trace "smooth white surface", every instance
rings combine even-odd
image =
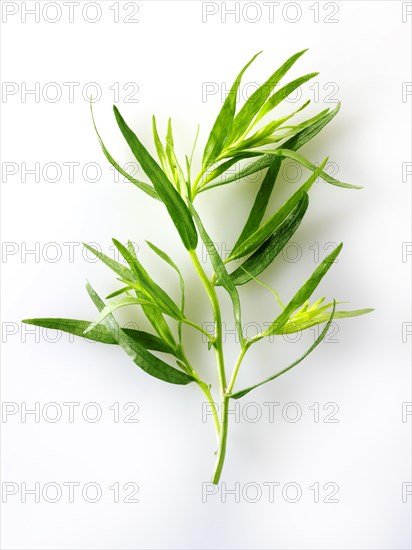
[[[3,99],[2,163],[17,163],[18,173],[2,183],[3,284],[2,289],[3,353],[2,400],[18,405],[19,413],[2,419],[2,482],[17,484],[18,493],[2,504],[2,547],[10,549],[260,548],[265,549],[409,549],[411,495],[402,503],[402,483],[411,483],[410,456],[411,415],[402,423],[402,403],[410,402],[410,337],[402,341],[403,323],[411,323],[409,281],[411,257],[402,258],[402,243],[410,241],[410,177],[402,182],[402,163],[410,162],[410,96],[402,102],[402,83],[410,81],[410,21],[402,23],[403,2],[338,2],[337,23],[322,23],[331,8],[319,2],[320,23],[314,23],[314,2],[297,2],[302,17],[295,24],[282,19],[283,2],[270,23],[267,3],[241,3],[239,24],[230,16],[222,23],[223,4],[167,1],[138,2],[137,24],[113,23],[116,2],[100,2],[102,20],[92,25],[76,14],[73,24],[64,15],[59,23],[23,21],[20,11],[2,25],[2,82],[17,83],[18,92]],[[145,376],[117,349],[62,336],[55,344],[25,334],[17,323],[27,317],[56,316],[92,319],[95,313],[83,287],[87,277],[103,297],[117,287],[109,269],[84,259],[78,242],[96,242],[109,254],[112,236],[139,244],[143,260],[156,271],[157,280],[177,297],[177,280],[144,248],[144,238],[157,243],[181,263],[190,289],[189,312],[200,322],[210,321],[210,309],[164,209],[127,183],[115,183],[92,130],[87,102],[80,93],[86,83],[97,82],[103,94],[95,109],[99,127],[112,154],[123,163],[132,159],[110,113],[116,81],[120,85],[120,110],[145,144],[151,143],[151,113],[155,113],[163,132],[168,116],[172,115],[179,152],[188,152],[199,121],[201,147],[220,106],[219,94],[202,97],[204,84],[229,87],[240,67],[257,51],[265,50],[245,76],[245,83],[261,82],[291,54],[306,47],[311,48],[291,71],[291,78],[319,69],[320,102],[309,107],[314,114],[322,108],[326,93],[338,87],[335,97],[343,101],[340,115],[304,151],[317,163],[327,155],[339,166],[339,178],[365,186],[362,191],[346,191],[320,182],[313,188],[309,214],[294,238],[303,256],[296,264],[278,258],[262,278],[287,299],[314,269],[314,242],[323,257],[327,243],[345,242],[341,257],[316,294],[351,301],[350,307],[376,307],[373,315],[340,322],[335,344],[323,344],[298,368],[240,401],[239,423],[232,418],[223,481],[228,489],[239,486],[240,502],[232,495],[223,503],[224,486],[202,503],[202,483],[210,481],[215,445],[212,421],[202,422],[202,395],[195,386],[174,387]],[[250,207],[257,183],[241,182],[199,197],[199,208],[215,241],[231,247]],[[261,343],[246,358],[236,387],[240,388],[273,372],[304,351],[314,337],[309,330],[298,343]],[[22,483],[34,485],[96,482],[103,490],[99,503],[87,503],[78,491],[72,504],[66,490],[58,503],[21,501]],[[274,318],[275,302],[262,288],[241,288],[245,322],[259,325]],[[64,416],[56,423],[20,419],[23,404],[57,402]],[[21,163],[60,164],[63,175],[57,183],[21,179]],[[194,332],[187,330],[190,353],[203,375],[216,385],[214,364]],[[48,82],[56,82],[64,94],[56,104],[20,95],[25,81],[28,89],[39,81],[41,94]],[[112,485],[139,484],[138,503],[114,503]],[[114,403],[138,403],[137,423],[113,422]],[[339,484],[338,503],[314,502],[312,486],[319,482],[322,500],[329,491],[321,489],[327,482]],[[338,404],[337,423],[314,422],[312,405],[319,402],[321,418],[333,409],[321,410],[326,403]],[[98,403],[104,415],[98,423],[85,422],[79,410],[90,401]],[[81,168],[92,161],[102,167],[101,181],[93,183],[82,177]],[[292,481],[303,491],[299,503],[287,502],[281,491]],[[139,103],[123,104],[124,84],[137,82]],[[285,421],[281,410],[292,413],[295,402],[303,414],[297,423]],[[227,335],[228,366],[233,362],[237,349],[232,335]],[[282,182],[271,208],[296,185]],[[66,402],[79,402],[73,423],[69,423]],[[67,162],[81,163],[70,183]],[[226,299],[224,311],[228,330],[234,328]],[[73,102],[69,102],[67,82],[76,82]],[[120,20],[134,9],[119,3]],[[277,483],[274,502],[270,502],[268,483]],[[123,310],[118,319],[132,321],[132,312]],[[202,10],[218,11],[202,23]],[[252,24],[257,7],[261,7],[262,19]],[[275,419],[271,422],[268,403],[274,403]],[[257,423],[248,420],[257,411],[263,415]],[[256,490],[263,491],[260,501],[252,503]],[[75,243],[73,260],[66,243]],[[58,252],[60,261],[46,261]],[[38,246],[35,256],[24,252]],[[292,5],[286,16],[295,19]],[[305,87],[308,98],[315,90]]]

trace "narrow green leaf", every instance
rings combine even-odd
[[[168,254],[152,243],[150,241],[146,240],[146,242],[151,249],[164,261],[172,267],[178,274],[181,278],[181,273],[179,269],[173,260],[172,260]]]
[[[269,162],[269,168],[257,194],[246,223],[239,237],[234,246],[235,249],[243,242],[259,227],[267,208],[280,168],[282,159],[268,155],[266,158]],[[340,103],[334,110],[329,112],[320,120],[315,122],[311,127],[307,128],[283,144],[283,147],[292,150],[297,150],[313,138],[336,116],[340,109]],[[237,174],[239,179],[248,175],[245,172]],[[225,183],[230,183],[233,179],[228,178]]]
[[[113,292],[107,296],[106,295],[106,299],[110,299],[116,297],[120,295],[128,292],[134,290],[132,286],[128,285],[118,290]]]
[[[294,91],[309,80],[313,78],[319,74],[318,72],[313,72],[315,73],[310,73],[294,80],[289,83],[273,94],[262,107],[257,117],[256,121],[258,121],[262,118],[279,104]]]
[[[105,305],[103,309],[93,322],[85,329],[84,334],[87,334],[100,324],[106,317],[121,308],[132,305],[145,305],[154,306],[155,304],[148,300],[142,300],[137,298],[131,297],[124,297],[119,299],[112,301]]]
[[[138,343],[148,350],[157,351],[170,354],[174,356],[178,356],[175,349],[162,339],[152,334],[142,331],[126,328],[120,329],[130,338]]]
[[[276,334],[281,334],[284,326],[289,319],[291,315],[295,310],[303,305],[310,297],[330,268],[342,249],[344,243],[341,243],[338,247],[327,256],[316,269],[307,281],[298,291],[289,302],[281,313],[263,334],[263,336],[268,336]]]
[[[242,150],[241,152],[234,154],[234,156],[226,161],[222,162],[215,167],[207,173],[202,179],[202,183],[199,189],[200,193],[209,189],[216,186],[224,185],[226,181],[220,181],[215,185],[209,187],[208,183],[216,179],[217,177],[226,172],[235,164],[240,161],[245,159],[250,158],[261,156],[260,153],[255,153],[251,151],[243,152]]]
[[[326,112],[324,116],[320,120],[316,120],[310,127],[306,128],[288,140],[283,146],[284,148],[295,151],[299,149],[308,142],[320,132],[338,113],[341,106],[339,102],[336,107],[331,111]]]
[[[253,205],[245,225],[236,242],[233,249],[237,249],[241,244],[257,230],[263,218],[279,172],[282,160],[279,158],[274,157],[264,178],[257,194]]]
[[[127,179],[143,191],[154,198],[160,200],[158,194],[154,188],[150,185],[134,178],[123,169],[115,160],[107,149],[99,133],[96,125],[94,116],[93,112],[92,103],[90,103],[90,106],[93,124],[96,133],[102,150],[105,156],[111,165],[121,174]]]
[[[131,283],[135,291],[137,298],[142,300],[147,299],[147,295],[140,291],[135,285],[139,282],[136,276],[132,270],[127,268],[109,257],[90,246],[83,243],[83,245],[107,265],[107,266],[120,275],[121,281],[127,283]],[[157,307],[152,306],[142,305],[142,308],[146,316],[160,337],[167,342],[172,348],[176,348],[176,343],[168,325],[161,312]]]
[[[206,166],[213,162],[218,157],[224,146],[230,133],[234,118],[236,109],[236,104],[237,94],[242,77],[246,70],[261,52],[259,52],[249,61],[241,71],[234,82],[217,118],[210,134],[204,151],[203,160],[203,164]]]
[[[185,177],[182,169],[175,153],[174,144],[172,125],[171,117],[170,119],[169,117],[168,124],[166,140],[166,153],[170,170],[172,174],[172,179],[180,195],[182,191],[182,184],[185,183]]]
[[[289,126],[285,126],[282,128],[290,128],[293,132],[293,136],[297,135],[302,133],[302,131],[308,128],[313,127],[316,123],[324,118],[330,111],[329,107],[310,118],[296,125]],[[284,133],[284,138],[286,135]]]
[[[168,343],[168,344],[173,350],[177,351],[177,346],[174,338],[169,326],[162,313],[160,309],[156,306],[142,305],[142,309],[145,315],[161,339]],[[142,300],[146,297],[144,293],[137,290],[135,292],[137,298],[142,299]]]
[[[61,318],[37,318],[35,319],[26,319],[22,321],[23,323],[55,330],[58,330],[98,342],[108,344],[116,344],[116,340],[112,336],[105,326],[98,326],[92,329],[86,336],[84,332],[90,324],[89,321]]]
[[[117,344],[117,340],[112,335],[105,325],[101,325],[97,326],[93,329],[85,337],[84,332],[90,324],[90,321],[69,319],[65,318],[39,318],[35,319],[27,319],[22,321],[23,323],[42,327],[49,329],[58,330],[101,343],[110,344]],[[122,328],[128,337],[142,345],[145,349],[162,352],[175,355],[174,349],[161,339],[147,332],[128,328]]]
[[[332,312],[326,325],[319,336],[306,352],[298,359],[290,365],[282,370],[278,372],[274,375],[266,379],[261,382],[238,392],[233,393],[230,397],[234,399],[238,399],[242,397],[254,389],[275,379],[290,370],[301,362],[322,342],[328,331],[332,322],[334,317],[336,305],[334,301]]]
[[[193,250],[197,247],[198,238],[194,224],[187,207],[184,201],[166,175],[158,164],[149,153],[126,123],[122,117],[116,106],[113,107],[118,125],[131,150],[143,169],[152,182],[160,198],[165,205],[185,247],[189,250]]]
[[[300,224],[306,212],[308,205],[308,196],[305,192],[297,206],[285,220],[281,223],[270,237],[238,268],[229,275],[235,285],[241,285],[246,283],[264,271],[273,261],[296,231]]]
[[[269,79],[250,96],[234,119],[233,125],[230,136],[229,141],[233,142],[239,138],[248,129],[254,118],[264,104],[275,87],[294,64],[307,50],[304,50],[293,55],[279,68],[273,73]]]
[[[243,345],[244,340],[241,317],[241,306],[238,292],[234,283],[231,279],[222,260],[213,243],[206,231],[193,205],[190,205],[191,211],[199,231],[201,238],[205,245],[211,260],[212,265],[218,280],[228,293],[232,302],[236,327],[241,345]]]
[[[127,248],[114,238],[113,243],[130,266],[141,287],[139,289],[148,294],[152,299],[165,313],[178,320],[184,319],[182,313],[178,307],[168,295],[149,275],[143,267],[132,250]],[[131,243],[129,245],[130,248]]]
[[[168,177],[170,177],[170,174],[168,174],[168,164],[166,152],[164,147],[160,139],[157,128],[156,119],[153,114],[152,121],[152,127],[154,139],[154,142],[158,156],[159,160],[164,171],[167,173]]]
[[[164,261],[174,269],[177,273],[179,277],[181,294],[181,303],[180,310],[184,316],[185,300],[185,286],[183,277],[180,270],[170,257],[162,250],[152,243],[146,240],[146,242],[151,249]],[[181,342],[181,322],[179,322],[179,328],[178,326],[179,334],[179,338]]]
[[[278,134],[276,137],[273,135],[276,130],[281,130],[288,127],[282,125],[308,106],[310,102],[310,99],[299,108],[288,115],[273,121],[257,131],[251,136],[240,143],[235,147],[243,150],[279,141],[287,137],[283,134]],[[313,122],[313,118],[307,121],[308,127]],[[300,129],[297,125],[295,133],[299,133]],[[325,111],[319,114],[324,116]]]
[[[207,191],[213,188],[228,184],[246,177],[269,167],[269,169],[263,181],[259,190],[245,226],[235,245],[236,246],[246,238],[252,231],[258,227],[264,215],[283,159],[279,159],[273,155],[265,154],[259,158],[256,162],[247,165],[239,171],[232,175],[227,175],[223,181],[202,187],[201,192]],[[339,104],[333,111],[329,112],[320,120],[304,130],[293,136],[281,146],[292,150],[296,150],[302,146],[315,136],[337,114],[340,108]]]
[[[105,318],[105,325],[113,337],[132,359],[137,366],[152,376],[170,383],[184,385],[194,381],[193,377],[171,366],[146,350],[142,345],[132,339],[121,329],[112,315]],[[100,312],[104,309],[105,304],[87,282],[87,290],[92,300]]]
[[[236,248],[258,228],[266,210],[283,159],[270,155],[265,155],[257,161],[241,170],[234,175],[225,178],[224,185],[248,176],[269,167],[258,192],[246,223],[239,237],[234,246]],[[293,137],[283,144],[283,147],[292,150],[297,150],[314,137],[334,118],[339,111],[341,105],[340,104],[332,111],[327,113],[323,118]],[[206,187],[201,191],[206,191],[210,187]]]
[[[120,276],[121,280],[127,282],[137,282],[137,280],[132,270],[131,270],[117,262],[108,256],[87,244],[86,243],[82,243],[85,248],[91,252],[111,269]]]
[[[295,193],[257,230],[247,239],[231,252],[228,261],[242,257],[254,251],[264,243],[273,233],[280,224],[284,222],[298,204],[309,190],[318,177],[320,172],[326,164],[327,158],[321,165]]]
[[[160,338],[167,342],[176,352],[178,352],[178,348],[169,326],[161,311],[160,311],[158,307],[152,306],[142,305],[143,312],[158,334]],[[127,249],[133,258],[137,261],[137,256],[134,247],[129,240],[127,244]],[[138,290],[135,290],[136,297],[139,299],[145,299],[146,295],[142,292]]]
[[[313,316],[304,317],[301,319],[292,319],[287,322],[282,329],[281,334],[289,334],[302,331],[314,326],[324,323],[329,318],[329,311],[323,311]],[[375,310],[372,308],[365,308],[363,309],[348,311],[336,311],[334,317],[336,319],[349,318],[364,315]],[[331,303],[327,306],[330,307]]]
[[[265,152],[265,153],[292,159],[300,164],[306,168],[313,171],[317,169],[316,165],[315,165],[301,155],[292,150],[287,149],[283,147],[273,151]],[[333,185],[340,187],[354,189],[362,189],[362,187],[342,182],[334,178],[322,170],[321,169],[319,176],[327,182]]]

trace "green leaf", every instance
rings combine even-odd
[[[121,167],[115,160],[107,149],[98,131],[95,121],[93,112],[92,103],[90,103],[93,125],[99,141],[102,150],[105,156],[112,166],[121,174],[127,179],[143,191],[154,198],[160,200],[158,194],[152,186],[146,183],[141,181],[134,178]]]
[[[174,338],[169,326],[166,321],[162,313],[157,306],[142,305],[142,309],[145,315],[162,340],[168,343],[169,346],[177,352],[177,346]],[[136,290],[136,297],[143,300],[146,297],[144,293]]]
[[[173,175],[173,179],[178,190],[181,194],[181,184],[184,180],[184,175],[182,170],[177,159],[174,148],[174,143],[171,119],[169,117],[168,124],[166,140],[166,153],[170,169]]]
[[[202,183],[199,189],[199,193],[221,185],[225,185],[227,181],[223,180],[213,185],[206,185],[210,182],[216,179],[220,175],[228,171],[231,166],[244,159],[261,156],[260,153],[255,153],[251,151],[243,152],[242,150],[241,152],[234,154],[234,156],[226,161],[222,162],[215,167],[206,174],[202,179]]]
[[[293,136],[297,135],[302,133],[302,131],[308,128],[312,127],[319,121],[323,119],[326,115],[330,113],[330,109],[328,108],[322,111],[316,115],[296,125],[289,126],[285,126],[282,128],[290,128],[293,132]],[[283,137],[287,137],[287,134],[284,134]]]
[[[328,160],[326,159],[321,165],[297,191],[258,229],[243,242],[233,249],[227,261],[231,261],[244,256],[252,252],[262,245],[272,234],[280,224],[284,222],[298,204],[309,190],[318,177],[320,172]]]
[[[184,317],[179,308],[163,289],[150,277],[137,258],[132,247],[131,243],[129,243],[129,250],[117,240],[113,238],[113,243],[128,263],[140,285],[139,290],[145,293],[166,313],[175,319],[180,320]],[[148,306],[153,304],[144,304]]]
[[[232,302],[236,327],[240,342],[242,346],[244,341],[241,317],[241,307],[238,292],[234,283],[231,279],[222,260],[209,236],[206,231],[193,205],[190,205],[191,211],[199,231],[201,238],[205,245],[211,260],[212,265],[218,280],[228,293]]]
[[[287,218],[277,227],[272,235],[238,268],[229,275],[235,285],[241,285],[246,283],[264,271],[281,251],[298,228],[306,212],[308,205],[308,196],[305,192],[299,203]]]
[[[312,316],[310,315],[307,316],[303,315],[298,319],[291,319],[283,326],[281,333],[284,334],[292,334],[323,323],[329,318],[329,311],[321,311],[321,312]],[[335,319],[349,318],[364,315],[375,310],[372,308],[365,308],[363,309],[348,311],[336,311],[334,315]]]
[[[239,138],[248,129],[254,118],[261,108],[278,83],[294,64],[307,50],[304,50],[293,55],[278,69],[273,73],[269,79],[250,96],[234,119],[233,125],[230,136],[229,141],[233,142]]]
[[[257,131],[253,135],[236,145],[236,149],[247,149],[272,143],[279,141],[285,138],[286,134],[280,134],[274,135],[275,130],[281,130],[295,127],[282,126],[282,125],[304,109],[309,105],[310,101],[310,99],[299,108],[288,115],[273,121]],[[300,124],[293,133],[297,133],[304,127],[300,128],[304,123]],[[309,126],[313,123],[313,118],[307,121],[305,125]],[[315,118],[319,118],[321,114],[323,116],[327,110],[314,117]]]
[[[127,125],[115,105],[113,108],[118,125],[130,148],[136,158],[144,171],[150,179],[160,198],[165,205],[173,222],[177,229],[184,245],[189,250],[193,250],[197,247],[198,238],[194,224],[187,207],[182,198],[167,177],[161,168],[145,148],[131,129]]]
[[[136,284],[138,280],[132,270],[129,269],[102,253],[90,246],[83,243],[84,246],[93,253],[109,267],[118,274],[123,282],[131,283],[135,291],[137,298],[143,300],[147,298],[147,295],[137,289]],[[176,348],[176,343],[168,325],[161,312],[157,307],[145,305],[141,305],[144,313],[160,337],[167,342],[172,348]]]
[[[292,150],[287,149],[283,147],[272,151],[266,152],[266,153],[291,159],[297,162],[306,168],[313,171],[317,169],[316,165],[315,165],[301,155]],[[334,178],[322,170],[319,172],[319,176],[327,182],[333,185],[340,187],[354,189],[362,189],[362,187],[342,182]]]
[[[118,290],[113,292],[107,296],[106,295],[106,299],[110,299],[120,295],[128,292],[134,290],[132,286],[128,285]]]
[[[138,282],[132,270],[129,269],[96,249],[85,243],[82,243],[85,248],[91,252],[111,269],[120,276],[122,281],[131,282]]]
[[[251,210],[245,225],[234,246],[233,249],[237,249],[241,244],[257,230],[263,218],[271,195],[281,166],[281,159],[275,157],[271,163],[258,192]]]
[[[115,311],[123,307],[134,305],[148,305],[152,306],[155,305],[151,301],[130,297],[124,297],[117,300],[114,300],[108,303],[93,322],[91,322],[84,332],[84,334],[87,334],[100,324],[107,316],[111,314]]]
[[[275,379],[290,370],[301,362],[322,342],[328,331],[334,317],[335,311],[336,303],[334,302],[332,311],[328,321],[322,332],[309,349],[298,359],[290,365],[272,376],[266,379],[261,382],[238,392],[233,393],[230,397],[234,399],[238,399],[242,397],[254,389]]]
[[[226,176],[223,182],[203,187],[200,192],[207,191],[215,187],[228,184],[253,174],[266,168],[269,168],[262,183],[258,192],[246,223],[238,239],[235,244],[234,248],[247,238],[252,232],[256,230],[264,216],[275,182],[279,172],[282,160],[274,155],[264,155],[256,162],[248,165],[233,175]],[[283,144],[283,148],[287,148],[290,150],[297,150],[320,132],[336,115],[340,109],[340,103],[334,110],[325,114],[323,118],[315,122],[309,127],[295,135]]]
[[[38,318],[36,319],[27,319],[22,321],[23,323],[61,331],[92,340],[100,343],[111,344],[117,344],[117,340],[112,335],[105,325],[101,325],[97,326],[88,332],[87,337],[83,333],[88,327],[91,321],[69,319],[65,318]],[[145,349],[162,352],[175,355],[174,349],[161,339],[149,333],[138,330],[126,328],[122,328],[128,337],[142,345]]]
[[[259,52],[249,61],[241,71],[234,82],[210,133],[203,155],[203,164],[206,166],[213,162],[218,156],[223,149],[231,130],[235,114],[237,94],[242,77],[246,70],[261,52]]]
[[[146,242],[151,249],[164,261],[172,267],[178,274],[181,279],[182,277],[181,273],[177,265],[173,261],[168,254],[152,243],[150,241],[146,240]]]
[[[98,342],[109,344],[116,344],[116,340],[112,336],[105,326],[99,326],[92,329],[86,337],[84,332],[90,324],[89,321],[61,318],[36,318],[34,319],[26,319],[22,321],[23,323],[50,329],[58,330]]]
[[[164,261],[174,269],[177,273],[179,277],[181,294],[181,303],[180,310],[184,316],[185,300],[185,286],[183,277],[180,270],[170,257],[162,250],[152,243],[146,240],[146,242],[151,249]],[[181,343],[181,322],[179,322],[179,338]]]
[[[236,248],[243,242],[259,227],[267,208],[281,165],[282,159],[268,155],[266,158],[269,162],[269,168],[257,194],[246,223],[239,237],[234,246]],[[313,138],[336,116],[340,109],[340,103],[334,110],[327,113],[322,119],[317,121],[311,126],[290,139],[282,145],[283,147],[292,150],[297,150]],[[248,175],[244,171],[238,174],[239,179]],[[229,178],[226,182],[235,181]],[[263,159],[259,159],[258,163]]]
[[[290,95],[294,91],[309,80],[313,78],[319,74],[318,72],[314,72],[303,76],[296,79],[286,85],[272,95],[263,106],[260,111],[257,117],[256,122],[263,118],[263,117]]]
[[[291,315],[295,310],[303,305],[310,297],[330,268],[342,249],[344,243],[341,243],[338,247],[327,256],[316,269],[307,281],[293,297],[282,312],[262,335],[263,336],[268,336],[276,334],[282,334],[282,329],[289,319]]]
[[[124,350],[132,359],[137,366],[152,376],[167,382],[175,384],[185,385],[194,381],[193,377],[186,373],[176,369],[152,354],[136,341],[132,339],[121,329],[112,315],[109,315],[105,320],[105,324],[112,336]],[[100,312],[106,306],[89,284],[87,282],[87,290],[92,300]]]
[[[244,241],[259,227],[267,208],[280,168],[283,159],[269,155],[265,155],[256,162],[246,167],[235,175],[225,179],[225,184],[232,182],[252,174],[258,171],[269,167],[258,192],[246,223],[239,237],[234,246],[235,249]],[[336,116],[340,108],[340,103],[334,110],[326,114],[323,118],[301,132],[284,143],[283,147],[292,150],[297,150],[314,137]]]
[[[153,114],[152,121],[152,127],[154,139],[154,142],[158,156],[160,162],[163,169],[168,175],[169,178],[171,174],[168,174],[168,164],[166,152],[164,147],[160,139],[157,128],[156,120]]]
[[[142,305],[143,312],[158,334],[160,338],[167,342],[177,353],[178,351],[177,345],[167,322],[158,307],[153,306]],[[132,257],[137,261],[137,256],[133,245],[128,241],[128,250]],[[136,297],[143,300],[147,297],[144,293],[136,289],[135,291]]]
[[[147,239],[146,242],[151,249],[164,261],[174,269],[177,273],[179,277],[181,290],[182,305],[180,309],[183,314],[184,308],[184,280],[180,270],[173,260],[162,250],[158,247],[149,241]]]

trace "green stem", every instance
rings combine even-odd
[[[250,346],[246,344],[241,350],[235,365],[231,378],[229,385],[227,389],[227,394],[229,394],[232,392],[236,379],[240,366],[245,355],[249,347]]]
[[[219,447],[215,469],[213,474],[212,481],[214,484],[218,484],[219,482],[226,454],[226,449],[228,430],[228,411],[229,397],[224,395],[222,405],[222,420],[220,436]]]
[[[216,292],[214,287],[210,282],[202,267],[195,251],[194,250],[189,252],[196,270],[203,284],[211,302],[215,324],[215,340],[213,345],[215,350],[217,361],[220,386],[222,397],[225,393],[226,387],[226,377],[224,363],[222,337],[222,323],[220,307]]]
[[[221,423],[219,431],[219,445],[216,465],[212,479],[213,483],[218,484],[225,459],[228,428],[228,405],[229,399],[226,395],[226,377],[224,365],[222,327],[222,323],[220,306],[214,285],[211,283],[201,265],[195,251],[191,251],[190,254],[196,270],[205,288],[211,303],[215,322],[215,340],[213,345],[215,350],[216,355],[219,379],[220,389],[222,404],[222,414]]]
[[[204,382],[198,382],[199,385],[207,399],[211,407],[215,424],[216,432],[218,443],[220,442],[221,427],[219,419],[218,411],[217,411],[215,403],[212,396],[208,385]]]
[[[204,335],[210,340],[214,340],[214,336],[209,333],[200,327],[200,326],[186,318],[181,321],[181,322],[190,326],[194,328],[200,332]]]
[[[198,374],[191,364],[185,353],[183,349],[181,349],[181,358],[183,362],[186,366],[191,375],[192,374],[200,388],[206,397],[211,407],[215,424],[217,438],[219,442],[221,428],[218,414],[215,403],[211,394],[210,389],[207,383],[201,380]]]

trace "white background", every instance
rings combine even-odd
[[[9,549],[176,549],[185,548],[340,549],[405,549],[411,546],[410,495],[402,499],[402,485],[411,482],[410,459],[411,415],[402,419],[402,408],[411,402],[407,323],[411,323],[409,282],[411,256],[402,256],[403,244],[410,242],[410,177],[402,177],[402,164],[410,161],[410,96],[402,97],[403,82],[410,82],[410,16],[403,22],[402,12],[411,4],[399,2],[280,3],[271,15],[268,3],[239,3],[239,20],[223,13],[236,3],[158,1],[130,3],[100,1],[101,20],[90,24],[77,6],[72,23],[63,2],[61,21],[50,23],[57,11],[41,12],[39,21],[22,11],[34,3],[2,2],[12,13],[2,25],[2,78],[8,85],[2,98],[2,239],[3,402],[16,404],[16,414],[2,417],[2,484],[13,483],[19,490],[2,504],[2,547]],[[182,265],[189,289],[189,312],[199,323],[211,321],[210,309],[175,231],[163,208],[128,183],[116,183],[94,136],[86,99],[89,82],[97,83],[103,95],[94,108],[99,127],[112,154],[122,163],[133,160],[117,129],[111,109],[113,101],[152,152],[151,115],[155,112],[163,134],[168,115],[173,117],[179,153],[189,152],[197,123],[201,123],[200,152],[221,103],[221,95],[254,52],[265,50],[245,76],[245,84],[264,81],[288,56],[307,47],[311,48],[290,72],[290,79],[318,69],[317,88],[304,87],[304,97],[311,98],[310,115],[320,111],[332,90],[343,105],[338,117],[303,152],[315,163],[327,156],[338,166],[340,179],[365,186],[360,192],[340,189],[319,181],[311,192],[309,213],[293,240],[302,257],[294,263],[279,257],[262,277],[287,300],[316,267],[314,249],[325,255],[327,243],[345,242],[342,254],[316,294],[349,301],[351,308],[376,307],[374,314],[339,322],[337,333],[296,369],[239,401],[238,419],[232,415],[226,463],[218,492],[205,498],[204,491],[213,467],[215,444],[212,421],[202,422],[202,395],[194,385],[178,388],[146,376],[118,349],[63,336],[52,345],[52,332],[29,335],[18,324],[22,318],[48,316],[93,319],[95,312],[84,289],[86,277],[103,297],[118,287],[110,270],[83,257],[78,245],[71,259],[67,243],[94,242],[109,254],[112,236],[138,243],[142,260],[156,273],[156,279],[177,298],[178,282],[143,245],[148,238],[169,252]],[[198,206],[215,241],[230,248],[243,224],[257,188],[257,182],[239,182],[199,197]],[[246,359],[236,385],[239,389],[283,367],[309,347],[314,337],[310,330],[297,342],[260,343]],[[241,289],[245,323],[260,324],[274,319],[277,305],[265,290],[251,285]],[[214,363],[194,331],[186,330],[189,352],[201,374],[216,386]],[[22,483],[32,486],[55,482],[64,490],[60,502],[52,503],[30,496],[22,503]],[[64,414],[57,423],[20,414],[24,403],[31,406],[57,402]],[[103,493],[100,502],[87,503],[78,489],[71,504],[64,482],[98,483]],[[122,503],[127,491],[122,490],[117,504],[109,487],[129,482],[139,485],[138,503]],[[24,162],[28,169],[57,162],[63,173],[52,183],[53,171],[24,176]],[[104,416],[93,424],[81,416],[83,405],[98,402]],[[125,423],[122,406],[129,402],[138,403],[137,423]],[[297,185],[281,180],[270,211]],[[89,162],[101,166],[101,180],[93,183],[81,170]],[[124,103],[126,82],[138,84],[137,103]],[[326,482],[338,484],[337,503],[324,503]],[[337,403],[336,423],[324,423],[326,403]],[[232,334],[227,335],[227,365],[233,362],[237,349]],[[282,497],[288,482],[301,489],[301,500],[292,504],[293,488]],[[64,402],[80,402],[71,424]],[[117,318],[147,326],[126,309]],[[55,82],[63,97],[53,103],[50,82]],[[120,423],[113,422],[112,403],[120,403]],[[233,329],[230,309],[224,297],[227,329]],[[40,98],[23,93],[39,82]],[[123,21],[138,5],[137,23]],[[314,422],[313,403],[320,403],[320,422]],[[74,181],[69,181],[68,162],[76,163]],[[268,483],[276,483],[274,503],[270,501]],[[320,503],[314,503],[314,483],[320,486]],[[276,403],[273,423],[266,403]],[[303,416],[295,423],[287,420],[298,410]],[[67,82],[78,83],[69,99]],[[237,489],[239,497],[225,495],[225,489]],[[281,106],[280,114],[303,103]],[[206,84],[219,92],[204,96]],[[96,18],[92,6],[85,17]],[[251,502],[259,489],[260,501]],[[120,98],[113,96],[117,82]]]

